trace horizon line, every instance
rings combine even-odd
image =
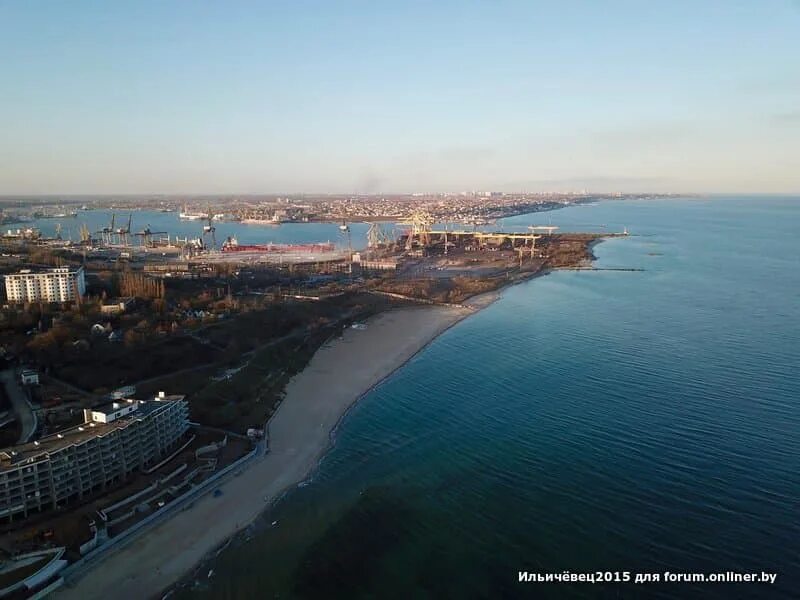
[[[730,190],[708,192],[686,191],[624,191],[618,190],[610,191],[588,190],[584,191],[566,190],[529,190],[507,191],[487,189],[432,191],[428,190],[408,191],[366,192],[348,191],[307,191],[223,192],[99,192],[83,193],[76,192],[62,193],[55,192],[41,193],[0,193],[0,199],[77,198],[130,197],[148,198],[157,197],[171,197],[274,196],[340,196],[344,195],[369,197],[386,196],[468,194],[495,193],[509,195],[521,194],[584,195],[653,195],[676,196],[681,195],[696,196],[743,195],[776,196],[800,196],[800,191],[775,192]]]

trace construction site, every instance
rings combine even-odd
[[[599,238],[626,234],[610,234],[562,233],[555,225],[530,225],[522,231],[504,231],[487,227],[467,229],[436,224],[430,215],[416,212],[409,220],[401,224],[397,236],[388,235],[380,224],[371,224],[366,251],[353,254],[353,266],[363,273],[370,274],[392,272],[391,276],[383,275],[377,289],[405,296],[440,302],[460,302],[474,294],[496,289],[513,281],[526,278],[549,269],[586,267],[593,258],[591,247]]]

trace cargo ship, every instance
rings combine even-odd
[[[183,208],[179,213],[179,218],[183,220],[199,220],[207,218],[207,214],[200,213],[194,212],[196,213],[189,212],[185,204]]]
[[[276,226],[281,224],[284,220],[280,212],[277,211],[270,216],[263,213],[258,213],[254,212],[247,214],[243,214],[240,219],[241,224],[256,225],[263,225]]]
[[[36,212],[32,215],[36,218],[43,219],[68,218],[73,218],[77,217],[77,211],[70,211],[68,212],[46,213],[40,212]]]
[[[261,225],[276,226],[281,224],[281,220],[273,217],[271,218],[248,217],[241,219],[241,224],[254,225]]]
[[[222,245],[221,252],[248,252],[271,253],[329,253],[335,251],[335,245],[330,242],[326,242],[303,244],[282,244],[278,243],[256,244],[239,244],[238,240],[234,237],[228,237]]]
[[[183,209],[179,214],[179,218],[183,220],[207,220],[222,221],[225,217],[225,213],[213,213],[209,212],[207,213],[189,212],[185,205]]]

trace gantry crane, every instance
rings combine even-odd
[[[112,233],[116,235],[118,244],[125,246],[129,245],[129,239],[128,237],[131,231],[132,221],[132,213],[130,213],[128,221],[126,226],[119,227]]]
[[[207,224],[203,226],[203,234],[202,236],[203,246],[208,249],[209,247],[207,243],[207,237],[210,237],[211,241],[210,250],[216,250],[216,240],[215,233],[216,229],[213,223],[214,216],[210,207],[208,207],[206,217]]]
[[[141,245],[145,247],[149,247],[153,245],[152,236],[157,235],[165,235],[169,233],[165,231],[151,231],[150,224],[146,224],[148,225],[141,231],[134,234],[136,236],[141,238]]]
[[[369,228],[367,234],[368,248],[376,248],[382,246],[388,246],[393,242],[392,237],[379,222],[374,222],[369,224]]]
[[[115,215],[116,214],[112,213],[111,221],[109,226],[104,227],[95,233],[100,234],[102,243],[109,245],[112,243],[111,237],[114,231],[115,219]]]
[[[427,246],[430,242],[430,238],[431,228],[434,223],[433,217],[425,211],[416,211],[406,220],[402,223],[409,225],[410,229],[408,230],[405,245],[407,251],[412,249],[414,244],[415,238],[418,244],[423,247]]]

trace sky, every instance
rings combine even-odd
[[[197,2],[0,0],[0,194],[363,193],[481,190],[530,191],[800,193],[800,0],[524,1],[345,1]]]

